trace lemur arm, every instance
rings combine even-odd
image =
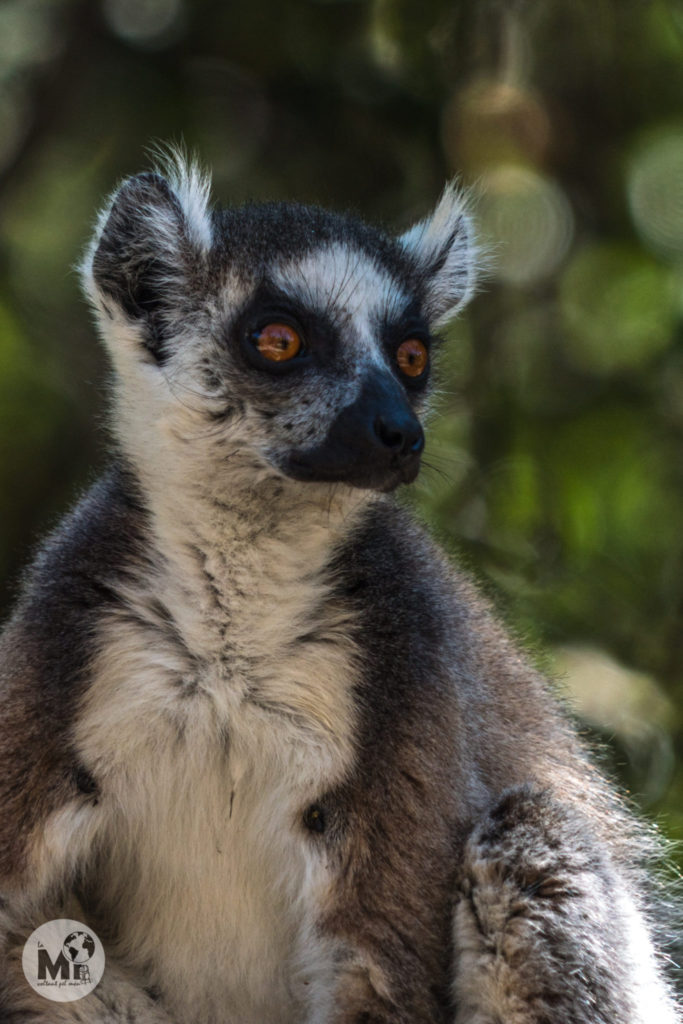
[[[375,874],[367,890],[356,872],[355,891],[345,901],[353,907],[344,925],[349,954],[340,964],[341,980],[330,1020],[337,1024],[412,1024],[448,1020],[455,1024],[677,1024],[682,1018],[659,970],[649,928],[633,882],[615,862],[602,839],[597,839],[588,816],[536,786],[520,785],[506,790],[492,809],[475,823],[458,857],[452,931],[451,997],[431,1002],[429,979],[422,972],[426,941],[410,943],[420,926],[418,901],[435,884],[421,850],[419,874],[401,862],[403,851],[400,838],[379,855],[384,870]],[[403,898],[382,905],[382,875],[392,870],[401,871],[392,888]]]
[[[357,881],[356,905],[346,928],[348,951],[330,1018],[310,1018],[342,1024],[413,1024],[449,1020],[454,1024],[676,1024],[682,1019],[657,967],[653,945],[632,884],[613,861],[603,842],[595,837],[589,818],[536,786],[522,785],[507,789],[492,809],[474,824],[459,861],[452,928],[452,986],[450,1015],[441,999],[433,1005],[418,962],[425,956],[424,945],[411,945],[407,927],[415,925],[413,891],[415,880],[399,862],[402,850],[393,846],[386,854],[403,876],[403,905],[370,905],[375,893],[363,890],[362,878]],[[432,879],[422,871],[417,894],[429,889]]]
[[[489,814],[476,824],[466,845],[454,919],[456,1024],[607,1024],[673,1024],[680,1019],[659,972],[644,916],[622,874],[581,813],[559,802],[546,791],[522,785],[508,790]]]
[[[431,555],[421,536],[393,511],[377,512],[379,528],[356,542],[348,588],[373,646],[365,648],[364,684],[357,773],[340,797],[329,800],[352,830],[345,853],[343,836],[337,840],[341,886],[324,924],[353,949],[345,965],[353,983],[343,982],[335,1024],[414,1024],[433,1020],[455,1024],[672,1024],[680,1018],[657,963],[650,915],[660,923],[664,908],[646,915],[648,880],[640,866],[659,854],[650,837],[594,767],[546,683],[507,638],[467,580],[444,571],[445,582],[420,574]],[[375,559],[373,553],[385,544],[393,558]],[[442,988],[435,985],[445,963],[447,976]],[[375,722],[382,722],[382,736],[372,730]]]

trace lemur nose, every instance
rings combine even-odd
[[[374,430],[376,435],[385,447],[400,455],[418,454],[424,449],[424,434],[420,423],[415,419],[399,421],[392,421],[379,414],[374,421]]]

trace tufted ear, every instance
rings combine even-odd
[[[211,245],[211,222],[209,208],[209,182],[194,165],[174,157],[165,176],[155,172],[128,178],[113,195],[100,216],[94,237],[81,266],[82,283],[99,316],[106,338],[110,322],[122,320],[137,332],[139,342],[161,363],[168,353],[167,341],[181,323],[179,315],[188,308],[187,297],[196,290],[197,279]]]
[[[436,326],[442,325],[458,312],[472,297],[476,286],[478,250],[476,245],[466,197],[455,185],[451,184],[444,191],[433,213],[415,225],[398,240],[413,262],[418,282],[422,289],[425,312],[430,323]]]

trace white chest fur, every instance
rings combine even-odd
[[[329,881],[321,843],[302,826],[303,812],[326,789],[341,779],[351,760],[353,657],[343,613],[332,608],[319,571],[330,548],[321,531],[301,554],[270,538],[239,557],[217,548],[185,547],[185,565],[159,566],[154,586],[127,586],[123,609],[103,624],[101,652],[78,728],[78,746],[84,762],[100,782],[100,854],[95,885],[98,910],[122,957],[141,968],[161,990],[178,1024],[263,1024],[301,1020],[304,1007],[320,1001],[317,991],[332,963],[314,936],[314,918]]]

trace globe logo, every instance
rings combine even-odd
[[[33,990],[45,999],[60,1003],[68,1003],[87,997],[101,981],[105,967],[105,953],[100,939],[90,926],[72,918],[61,918],[47,921],[37,927],[26,940],[22,953],[22,966],[25,978]],[[0,1009],[0,1024],[5,1020]],[[47,1021],[48,1016],[39,1015]]]
[[[86,932],[76,931],[70,934],[64,941],[62,949],[65,956],[75,964],[84,964],[92,957],[95,951],[95,943],[91,935]]]

